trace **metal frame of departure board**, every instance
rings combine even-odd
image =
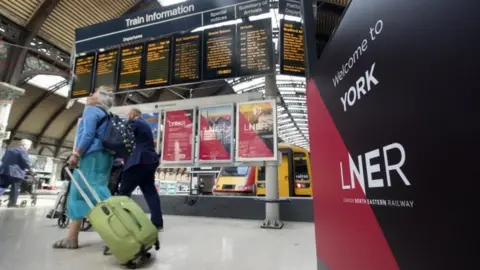
[[[90,96],[92,92],[93,88],[93,83],[95,75],[95,71],[96,57],[97,53],[96,52],[92,52],[85,55],[75,57],[75,65],[74,63],[73,74],[76,76],[72,76],[72,79],[70,85],[70,89],[69,98],[72,99],[78,99]],[[77,80],[79,79],[75,74],[77,68],[77,64],[80,59],[91,57],[92,56],[93,56],[92,65],[92,69],[90,75],[90,86],[88,90],[88,94],[86,94],[78,96],[73,96],[75,85],[77,84]]]
[[[303,73],[299,73],[291,71],[286,71],[284,67],[286,60],[285,62],[284,55],[284,27],[285,23],[289,23],[293,25],[298,25],[303,31],[303,26],[301,22],[289,21],[285,21],[285,19],[281,19],[280,23],[279,44],[279,54],[280,60],[279,58],[280,68],[280,74],[292,76],[305,77],[305,72],[306,66],[304,61],[303,65],[304,71]],[[304,46],[304,42],[302,42],[300,46]],[[303,32],[301,35],[303,39]],[[305,55],[305,51],[304,49],[304,53]]]
[[[203,64],[202,66],[203,54],[203,32],[194,32],[196,33],[188,32],[190,33],[185,33],[177,34],[173,35],[173,45],[171,71],[172,72],[171,77],[171,84],[174,85],[188,84],[192,83],[201,82],[202,80],[202,72]],[[198,73],[198,79],[192,79],[188,80],[184,79],[177,79],[175,75],[176,56],[177,38],[182,37],[188,36],[189,35],[198,35],[199,37],[199,55],[196,65],[197,63]]]
[[[271,18],[267,18],[261,20],[244,22],[236,25],[237,43],[237,50],[238,68],[237,73],[238,77],[264,75],[275,72],[276,67],[274,57],[275,52],[273,42],[273,36],[272,23]],[[242,71],[241,64],[241,34],[240,27],[251,24],[255,28],[261,28],[266,30],[267,39],[267,50],[266,55],[267,59],[266,60],[270,65],[270,69],[265,71],[257,70],[258,71],[253,70],[249,72]]]
[[[168,86],[172,84],[173,76],[173,64],[172,64],[174,59],[173,55],[174,51],[174,39],[173,35],[169,35],[171,36],[166,36],[158,38],[157,39],[146,42],[144,46],[144,53],[142,71],[143,76],[142,78],[142,82],[141,86],[149,88],[160,87]],[[147,85],[147,77],[148,51],[148,47],[150,44],[160,42],[165,40],[169,40],[170,42],[169,46],[170,46],[169,50],[168,61],[169,61],[168,66],[168,75],[167,82],[165,83],[161,83],[149,85]]]
[[[100,57],[101,54],[107,54],[112,52],[117,51],[116,62],[113,72],[113,81],[112,85],[113,89],[110,91],[115,92],[118,86],[118,81],[119,71],[118,73],[119,68],[120,56],[120,52],[121,52],[119,48],[108,50],[102,52],[98,52],[96,57],[95,60],[95,70],[92,84],[93,86],[93,91],[97,91],[97,85],[96,87],[97,82],[97,78],[98,64]]]
[[[202,80],[207,81],[213,80],[233,78],[237,77],[238,73],[239,63],[238,59],[237,40],[236,25],[229,25],[203,30],[203,52],[202,56],[203,60]],[[230,69],[230,73],[220,71],[223,69],[219,68],[215,69],[216,68],[208,69],[208,43],[209,39],[207,36],[210,32],[226,30],[226,29],[231,30],[232,43],[231,48],[231,54],[232,52],[231,60],[232,60],[230,68],[226,68],[227,70]],[[216,72],[215,76],[208,72]],[[219,72],[224,74],[218,74]]]
[[[136,43],[136,44],[128,46],[122,47],[120,47],[119,52],[118,64],[117,69],[117,85],[115,92],[118,93],[125,92],[133,90],[137,90],[143,88],[142,82],[144,81],[144,70],[145,48],[145,43]],[[139,77],[138,86],[121,89],[120,88],[121,81],[122,61],[122,51],[126,49],[130,49],[138,46],[142,46],[141,60],[140,63],[140,73]]]

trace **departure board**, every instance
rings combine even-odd
[[[236,65],[235,60],[236,58],[235,25],[211,29],[204,31],[204,53],[203,60],[204,58],[203,75],[203,80],[209,80],[234,77],[236,76]]]
[[[131,89],[136,89],[140,87],[141,78],[142,70],[142,62],[144,45],[143,44],[130,47],[122,48],[120,58],[120,64],[119,83],[118,90],[123,91]]]
[[[118,50],[111,50],[113,51],[100,52],[97,56],[96,72],[95,85],[95,91],[102,87],[107,91],[113,91],[116,86],[117,67],[118,59]]]
[[[81,56],[77,57],[75,61],[74,72],[75,76],[73,80],[72,87],[70,94],[70,98],[73,99],[86,97],[91,94],[92,86],[92,81],[94,66],[95,58],[95,54],[87,54],[89,55]]]
[[[280,73],[283,74],[295,76],[305,76],[304,42],[303,32],[303,28],[301,23],[282,20],[280,25],[281,29],[280,36],[280,51],[281,49],[280,58]]]
[[[146,62],[145,73],[145,87],[151,87],[162,86],[170,84],[170,75],[171,43],[171,38],[164,38],[147,44],[146,50],[147,50]]]
[[[201,80],[201,69],[202,35],[201,33],[187,33],[189,34],[178,35],[174,36],[174,65],[173,84],[179,84],[195,82]]]
[[[258,75],[273,72],[274,68],[273,53],[272,28],[270,17],[269,19],[260,20],[252,22],[248,22],[237,25],[237,33],[239,41],[238,49],[239,51],[239,61],[240,63],[239,76]]]

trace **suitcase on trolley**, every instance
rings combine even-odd
[[[160,248],[157,229],[150,220],[145,213],[131,198],[123,196],[112,196],[109,200],[101,201],[96,193],[86,180],[82,172],[78,169],[78,173],[83,182],[98,204],[94,205],[80,185],[80,183],[73,176],[70,170],[66,168],[67,172],[80,193],[91,209],[87,217],[94,229],[106,243],[110,251],[119,263],[133,269],[140,264],[144,264],[150,257],[149,250],[153,248],[157,250]]]

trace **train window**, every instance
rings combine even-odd
[[[260,167],[259,166],[258,171],[257,181],[265,181],[266,177],[265,179],[265,167]]]
[[[248,172],[249,167],[223,167],[220,173],[220,176],[246,176]]]
[[[295,181],[308,181],[310,180],[308,171],[308,167],[307,158],[305,153],[294,153],[294,165],[295,177]]]

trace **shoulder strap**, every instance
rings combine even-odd
[[[101,109],[105,114],[97,124],[96,126],[98,130],[98,126],[99,128],[109,117],[109,113],[103,108],[99,106],[96,107],[100,109]]]

